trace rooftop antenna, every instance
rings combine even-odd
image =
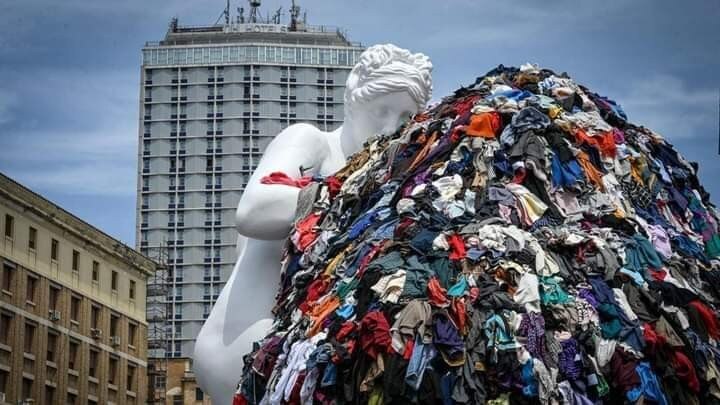
[[[169,28],[171,32],[175,32],[177,31],[178,23],[178,17],[173,17],[170,22],[169,27]]]
[[[282,11],[282,7],[279,7],[274,14],[272,20],[274,24],[280,24],[281,20]]]
[[[237,20],[239,24],[241,24],[245,23],[244,10],[244,8],[242,7],[238,7],[237,9],[238,13]]]
[[[250,9],[248,21],[250,23],[258,23],[258,17],[262,18],[259,13],[259,8],[261,4],[261,0],[248,0],[248,1],[250,5]]]
[[[290,11],[290,15],[291,19],[290,22],[290,30],[295,31],[297,28],[298,23],[298,19],[300,12],[300,7],[295,4],[295,0],[292,0]]]
[[[224,12],[225,16],[225,25],[229,25],[230,23],[230,0],[226,0],[226,7]]]

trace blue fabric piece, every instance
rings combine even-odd
[[[630,277],[634,284],[638,286],[642,286],[644,282],[644,280],[643,276],[639,273],[623,267],[618,271],[621,273],[626,275]]]
[[[355,306],[351,304],[345,304],[336,310],[336,314],[344,319],[348,319],[349,318],[354,314]]]
[[[331,386],[336,384],[337,374],[337,370],[335,364],[331,362],[329,362],[326,367],[321,380],[321,387],[326,387]]]
[[[478,260],[481,257],[488,251],[475,248],[471,248],[466,251],[466,257],[474,261]]]
[[[454,405],[455,403],[452,397],[452,392],[456,382],[457,378],[452,372],[448,372],[441,377],[440,385],[443,405]]]
[[[493,314],[490,318],[486,320],[483,326],[484,332],[488,340],[488,348],[494,348],[500,350],[516,349],[518,345],[513,336],[506,330],[505,323],[499,315]]]
[[[533,370],[533,361],[534,360],[530,359],[523,365],[521,371],[521,375],[523,383],[522,391],[524,396],[531,397],[536,397],[539,395],[537,378],[536,380]]]
[[[676,234],[671,237],[671,242],[673,249],[679,252],[685,256],[689,256],[697,258],[697,259],[706,263],[708,262],[707,256],[705,255],[703,247],[698,244],[685,235],[680,234]]]
[[[650,241],[644,236],[638,233],[637,233],[631,238],[625,240],[626,258],[626,263],[625,267],[631,270],[639,273],[645,275],[649,267],[651,268],[658,269],[663,266],[662,260]]]
[[[458,297],[462,296],[469,287],[467,280],[464,276],[461,276],[460,280],[447,290],[447,295],[451,297]]]
[[[405,382],[415,390],[418,390],[422,382],[424,373],[430,362],[437,354],[437,352],[431,344],[424,344],[421,338],[416,336],[414,348],[408,365],[405,377]]]
[[[533,96],[533,94],[525,90],[507,90],[509,91],[498,92],[494,94],[487,97],[489,99],[500,97],[504,97],[511,100],[516,101],[520,101],[524,99],[529,98]]]
[[[392,239],[399,220],[395,219],[386,223],[385,223],[377,228],[372,234],[369,238],[370,241],[376,241]]]
[[[640,362],[636,368],[636,371],[640,377],[641,381],[641,386],[634,388],[626,393],[628,400],[635,403],[642,395],[647,400],[648,400],[659,405],[668,405],[667,401],[663,393],[659,382],[656,375],[652,371],[648,362]]]
[[[552,159],[551,166],[552,182],[554,187],[560,187],[571,186],[583,179],[584,175],[582,169],[579,164],[574,158],[564,163],[560,161],[559,155],[555,154]]]
[[[374,210],[367,213],[359,218],[353,223],[348,232],[348,239],[353,240],[360,236],[367,228],[390,215],[391,211],[389,208],[383,208],[378,210]]]

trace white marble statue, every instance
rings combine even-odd
[[[197,338],[193,358],[196,377],[204,391],[210,395],[216,405],[230,405],[236,386],[242,375],[243,356],[251,351],[252,343],[263,338],[273,324],[271,311],[279,283],[280,263],[284,241],[288,237],[294,218],[299,189],[291,186],[262,184],[259,179],[273,172],[283,172],[295,179],[308,174],[330,175],[344,166],[347,157],[360,150],[367,139],[377,134],[394,132],[409,116],[421,110],[429,100],[431,93],[431,64],[428,58],[388,44],[370,47],[364,52],[348,77],[344,98],[345,120],[343,126],[332,132],[324,132],[308,124],[292,125],[277,135],[267,148],[257,168],[250,179],[236,211],[236,225],[240,236],[238,240],[238,259],[234,269]]]

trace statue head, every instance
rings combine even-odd
[[[392,133],[413,114],[421,110],[430,99],[432,88],[431,72],[432,64],[426,55],[419,53],[414,54],[409,51],[390,44],[372,46],[362,53],[359,60],[348,77],[344,96],[345,110],[345,124],[342,141],[344,150],[350,153],[360,149],[366,140],[374,135]]]

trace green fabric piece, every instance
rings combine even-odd
[[[715,234],[705,243],[706,247],[706,253],[709,258],[720,257],[720,235]]]
[[[339,285],[337,290],[337,294],[341,301],[344,301],[345,297],[350,293],[354,292],[359,284],[360,280],[354,277],[348,280],[343,280]]]
[[[564,291],[555,277],[539,277],[540,283],[540,296],[542,304],[547,305],[565,304],[571,301],[570,296]]]

